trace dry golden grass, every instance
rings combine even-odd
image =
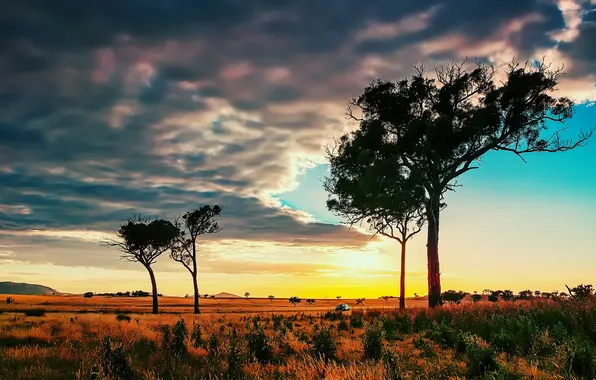
[[[479,378],[528,379],[566,379],[578,378],[569,368],[568,357],[578,337],[588,342],[596,335],[589,332],[590,324],[596,322],[596,302],[586,303],[525,302],[452,306],[431,310],[422,308],[401,312],[391,309],[358,308],[350,314],[302,312],[306,307],[299,306],[297,312],[283,300],[274,301],[250,299],[204,300],[205,310],[228,309],[230,313],[208,312],[200,315],[167,313],[155,315],[146,313],[150,306],[150,299],[132,299],[132,305],[121,298],[95,297],[91,299],[59,296],[47,297],[16,296],[17,305],[3,305],[2,310],[11,310],[0,314],[0,379],[91,379],[95,368],[100,370],[97,379],[318,379],[470,379],[473,368],[483,361],[483,354],[493,352],[496,367]],[[484,334],[490,341],[474,336],[471,347],[477,351],[459,350],[458,343],[448,343],[450,339],[474,332],[481,334],[488,329],[499,331],[498,324],[515,325],[530,320],[541,321],[546,327],[537,328],[532,332],[512,332],[507,338],[522,351],[500,352],[498,343],[491,334]],[[188,354],[175,356],[163,332],[163,325],[173,326],[182,319],[188,328],[189,336],[184,343]],[[382,340],[384,359],[375,360],[365,359],[367,331],[380,323],[385,334]],[[331,338],[337,348],[333,360],[326,361],[315,353],[315,339],[318,329],[330,328]],[[251,360],[249,340],[261,328],[271,349],[269,359],[263,361]],[[113,348],[122,347],[125,363],[134,377],[118,377],[113,367],[115,359],[105,353],[104,343],[109,336]],[[162,298],[162,307],[169,311],[190,311],[190,301],[184,299]],[[586,323],[582,326],[570,324],[568,335],[561,341],[554,338],[559,319],[567,323]],[[128,309],[141,311],[120,318],[114,313],[79,313],[91,309],[111,310]],[[39,317],[29,317],[18,311],[41,307],[56,311]],[[202,342],[198,347],[193,346],[190,335],[195,325],[201,326]],[[390,321],[403,321],[407,320],[407,330],[390,332]],[[237,332],[237,352],[232,349],[232,330]],[[449,321],[447,331],[436,324],[440,320]],[[232,372],[234,361],[239,361],[240,372]],[[271,309],[276,310],[278,326],[272,318]],[[253,316],[241,313],[242,309],[253,310]],[[335,306],[337,299],[321,303]],[[530,343],[522,334],[530,334]],[[363,320],[362,328],[356,321]]]
[[[58,295],[52,296],[12,295],[17,302],[9,305],[0,302],[0,311],[18,311],[28,309],[43,309],[47,312],[113,312],[118,311],[136,313],[151,312],[152,302],[151,297],[121,297],[95,296],[91,298],[85,298],[80,295]],[[201,312],[206,314],[249,313],[273,312],[280,313],[308,312],[308,313],[325,311],[334,309],[337,304],[346,303],[356,310],[363,307],[356,304],[354,299],[317,299],[313,305],[308,305],[304,300],[295,307],[285,298],[276,299],[272,301],[262,298],[239,298],[217,299],[206,298],[200,300]],[[192,312],[193,302],[192,298],[174,297],[159,297],[160,312],[171,313],[187,313]],[[387,301],[376,299],[366,300],[363,308],[397,308],[399,301],[396,297]],[[407,307],[426,307],[428,301],[424,298],[417,299],[409,298],[407,302]],[[3,295],[4,298],[11,295]]]

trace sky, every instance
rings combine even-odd
[[[500,68],[512,60],[544,59],[565,69],[557,90],[576,101],[575,117],[567,125],[569,134],[596,126],[596,37],[596,0],[503,0],[499,1],[451,0],[385,1],[187,0],[28,0],[5,2],[0,19],[0,280],[43,284],[64,292],[150,290],[149,276],[141,265],[119,260],[119,252],[99,246],[134,212],[171,217],[205,204],[224,204],[220,234],[200,240],[199,292],[308,297],[374,297],[399,294],[399,246],[362,228],[348,228],[326,210],[322,180],[328,173],[323,146],[358,126],[345,119],[346,100],[358,95],[371,79],[400,79],[413,74],[412,64],[423,62],[428,68],[468,58],[489,62]],[[586,147],[568,153],[527,155],[527,163],[506,152],[489,152],[479,168],[460,177],[461,188],[447,194],[447,208],[441,216],[440,254],[443,289],[537,289],[548,291],[596,281],[596,140]],[[163,255],[155,267],[160,294],[181,295],[193,292],[190,276],[183,267]],[[408,244],[407,295],[426,294],[425,231]]]

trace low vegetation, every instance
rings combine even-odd
[[[509,379],[593,379],[596,375],[596,301],[591,288],[583,286],[570,289],[571,297],[544,298],[532,296],[522,300],[489,302],[454,302],[432,309],[358,308],[349,313],[331,311],[276,314],[268,312],[253,315],[235,314],[206,315],[179,314],[75,314],[71,313],[7,312],[0,314],[0,379],[349,379],[446,379],[450,378]]]

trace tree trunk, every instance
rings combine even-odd
[[[428,305],[432,308],[441,304],[441,292],[440,273],[438,247],[439,233],[439,214],[440,210],[439,201],[439,197],[432,197],[427,212],[428,231],[427,240],[427,257],[428,279]]]
[[[200,314],[199,303],[199,292],[198,288],[197,275],[196,270],[195,272],[191,274],[193,278],[194,292],[194,314]]]
[[[199,292],[198,288],[197,271],[197,267],[196,244],[194,240],[194,238],[192,243],[193,253],[193,271],[191,274],[193,278],[194,292],[194,314],[200,314],[199,303]]]
[[[401,243],[401,261],[400,284],[400,301],[399,305],[400,309],[404,309],[405,307],[405,267],[406,247],[406,243],[405,238]]]
[[[151,267],[147,265],[146,269],[148,270],[150,276],[152,287],[152,313],[154,314],[158,314],[158,294],[155,276],[153,271]]]

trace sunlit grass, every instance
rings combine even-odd
[[[432,310],[420,308],[406,310],[365,308],[348,313],[283,313],[274,318],[270,311],[251,316],[240,314],[133,314],[119,320],[115,313],[48,313],[40,317],[28,317],[19,312],[0,313],[0,379],[89,379],[96,370],[101,378],[174,379],[242,378],[251,379],[431,379],[493,378],[514,379],[568,379],[594,376],[596,365],[588,356],[596,352],[596,300],[584,302],[543,300],[448,306]],[[173,326],[182,319],[189,334],[182,340],[186,353],[173,354],[171,341],[164,340],[164,325]],[[382,345],[376,348],[364,332],[378,325],[383,331]],[[317,333],[328,327],[331,335],[319,339],[319,355],[314,349]],[[378,358],[366,359],[365,350],[378,348],[382,354]],[[193,345],[192,331],[198,323],[201,334],[200,342]],[[251,342],[249,336],[263,330],[265,340]],[[118,364],[132,371],[127,375],[118,375]],[[270,347],[270,354],[259,357],[263,345]],[[106,354],[105,343],[109,337],[111,348],[113,354]]]

